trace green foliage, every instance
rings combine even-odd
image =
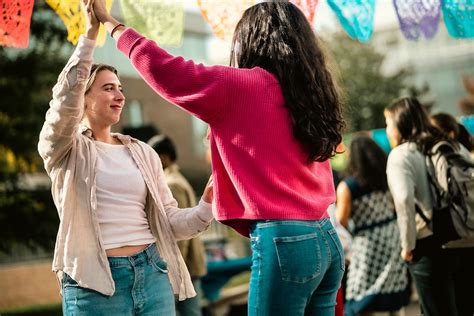
[[[60,71],[65,63],[64,53],[60,52],[64,50],[66,34],[59,19],[45,4],[37,3],[34,9],[31,24],[30,43],[28,49],[17,49],[0,46],[0,93],[1,97],[0,102],[0,144],[12,150],[16,157],[21,157],[32,163],[39,162],[36,150],[36,144],[38,140],[38,136],[51,95],[51,89]]]
[[[48,305],[43,305],[31,306],[13,309],[7,310],[0,310],[0,315],[19,316],[63,316],[61,304],[50,304]]]
[[[401,93],[407,90],[406,80],[411,73],[409,69],[401,69],[397,73],[386,76],[382,74],[382,67],[385,56],[377,52],[371,44],[363,44],[349,38],[344,34],[339,34],[332,37],[328,45],[338,69],[339,81],[343,94],[344,114],[348,125],[347,132],[363,130],[368,130],[376,128],[383,128],[385,125],[383,114],[384,108],[394,99],[400,96]]]
[[[42,163],[37,151],[38,137],[51,96],[51,89],[66,61],[67,51],[71,49],[65,42],[67,34],[59,18],[44,2],[36,2],[32,16],[29,48],[23,49],[0,47],[0,131],[0,205],[0,251],[8,253],[17,245],[23,245],[32,248],[52,248],[58,223],[58,217],[49,191],[30,191],[20,187],[18,183],[23,173],[42,170]]]

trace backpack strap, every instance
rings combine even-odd
[[[432,193],[434,200],[434,207],[438,207],[441,206],[442,202],[441,202],[443,197],[442,194],[443,190],[439,183],[437,178],[436,177],[435,166],[432,160],[432,156],[428,154],[425,158],[425,162],[427,174],[427,178],[429,183],[431,193]]]
[[[440,141],[434,145],[430,151],[431,156],[433,154],[434,154],[439,151],[439,152],[444,154],[449,153],[455,153],[456,151],[456,150],[453,146],[453,144],[447,141]]]
[[[429,226],[431,225],[431,220],[427,218],[427,217],[417,204],[415,202],[415,207],[416,213],[418,213],[425,223]]]

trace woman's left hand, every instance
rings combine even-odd
[[[202,198],[204,202],[208,203],[212,203],[213,199],[213,179],[212,175],[211,175],[205,188],[203,192]]]
[[[81,7],[85,15],[86,19],[86,31],[85,36],[89,39],[95,40],[97,38],[99,30],[100,23],[96,16],[94,12],[93,7],[94,0],[82,0],[81,3]]]

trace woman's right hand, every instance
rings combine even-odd
[[[213,191],[214,191],[213,188],[214,184],[213,183],[213,179],[212,175],[211,175],[205,188],[203,193],[202,198],[206,203],[212,204],[214,196]]]
[[[100,23],[95,14],[93,8],[93,4],[94,0],[82,0],[81,2],[81,6],[86,18],[86,31],[85,36],[89,39],[95,40],[97,38],[99,30]]]
[[[93,11],[94,11],[97,18],[101,23],[105,23],[108,19],[110,16],[110,15],[107,10],[105,0],[93,0]]]

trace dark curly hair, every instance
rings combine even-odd
[[[233,38],[230,60],[230,65],[242,68],[260,67],[275,75],[278,79],[285,99],[285,103],[291,115],[293,126],[293,135],[303,146],[308,155],[309,161],[324,161],[335,155],[337,145],[341,143],[342,138],[341,134],[345,124],[342,118],[341,105],[336,86],[326,64],[325,56],[311,27],[303,13],[295,6],[288,2],[263,2],[255,5],[246,10],[236,27]]]
[[[403,97],[392,102],[392,104],[385,108],[385,112],[393,119],[394,123],[400,134],[401,138],[400,143],[408,142],[412,142],[416,143],[418,150],[425,154],[427,154],[436,143],[442,140],[449,140],[445,136],[430,123],[429,118],[425,110],[417,99],[413,97]]]
[[[364,134],[358,134],[351,140],[349,155],[349,161],[346,173],[354,178],[363,186],[373,191],[385,191],[388,189],[386,173],[387,155],[377,143],[368,136]]]

